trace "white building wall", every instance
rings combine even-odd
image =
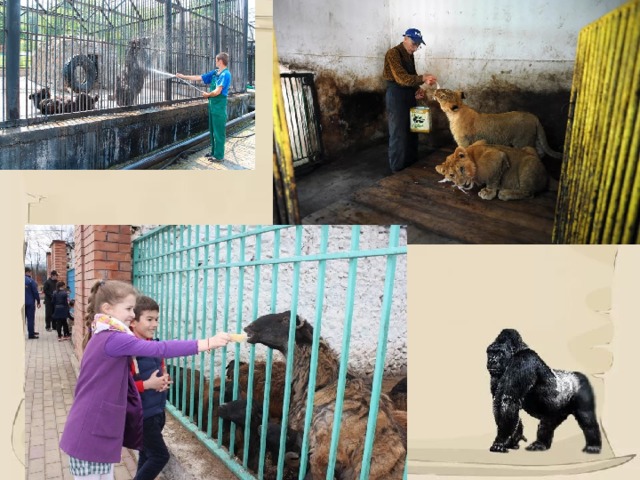
[[[454,0],[447,2],[412,2],[400,0],[390,2],[390,37],[412,25],[421,29],[427,45],[416,53],[416,66],[418,71],[430,71],[437,75],[442,88],[460,89],[499,82],[507,82],[527,90],[539,92],[571,87],[578,34],[583,27],[624,3],[624,0],[533,0],[526,2],[515,2],[511,0]]]
[[[376,79],[381,87],[382,61],[385,52],[389,47],[387,35],[389,28],[389,3],[394,0],[375,0],[363,2],[332,0],[322,1],[276,0],[274,4],[274,24],[279,60],[297,70],[311,69],[317,73],[325,69],[332,72],[347,86],[353,86],[360,79]]]
[[[397,0],[374,0],[363,2],[336,0],[315,1],[277,0],[274,4],[274,21],[279,59],[287,65],[316,71],[331,70],[348,85],[384,86],[381,77],[385,51],[402,40],[402,35],[407,28],[414,27],[422,31],[427,45],[416,53],[417,73],[432,73],[438,76],[440,85],[445,88],[467,88],[502,80],[533,91],[544,91],[570,87],[578,33],[582,28],[625,2],[621,0],[531,0],[527,2],[515,2],[511,0],[452,0],[445,2]]]
[[[364,257],[358,260],[357,277],[349,354],[349,367],[360,374],[372,374],[375,364],[387,264],[387,256]],[[342,345],[346,312],[349,260],[327,260],[324,298],[322,312],[322,337],[340,354]],[[256,287],[254,267],[245,267],[242,287],[240,283],[240,268],[231,267],[228,288],[228,308],[225,303],[226,272],[223,268],[218,271],[217,331],[221,331],[226,309],[228,309],[228,331],[236,332],[239,317],[242,329],[253,320],[253,297]],[[385,375],[400,375],[406,373],[407,358],[406,339],[407,300],[406,295],[407,255],[398,255],[397,260],[385,365]],[[177,295],[181,295],[182,311],[178,307],[178,299],[169,300],[170,311],[166,313],[161,303],[161,316],[182,321],[182,338],[193,338],[192,315],[195,290],[195,273],[182,273],[182,290],[179,289],[180,276],[175,277]],[[297,314],[315,325],[318,277],[318,261],[301,262]],[[277,283],[277,300],[274,311],[281,312],[291,309],[294,281],[294,263],[284,263],[279,265]],[[388,248],[389,226],[361,226],[359,250]],[[260,269],[257,317],[271,312],[271,295],[273,280],[273,267],[265,263]],[[351,250],[352,226],[330,226],[329,231],[328,252],[347,252]],[[320,252],[321,230],[319,226],[303,226],[302,256]],[[245,258],[241,260],[239,241],[234,239],[231,249],[232,262],[256,259],[256,236],[248,236],[245,241]],[[295,255],[295,227],[281,230],[279,258],[286,258]],[[213,322],[213,296],[214,270],[207,270],[207,308],[205,328],[210,329]],[[262,233],[261,246],[261,260],[273,258],[274,233]],[[202,317],[202,296],[204,277],[201,270],[197,279],[198,301],[196,319],[200,324]],[[146,294],[163,298],[161,281]],[[164,246],[164,250],[180,248],[180,234],[169,240],[172,246]],[[240,359],[248,361],[249,346],[243,343],[240,347]],[[185,254],[183,258],[184,266],[195,265],[195,254],[189,257]],[[226,243],[220,245],[219,258],[223,262],[227,257]],[[407,246],[406,228],[401,228],[400,246]],[[185,230],[184,246],[195,244],[195,227],[188,242]],[[264,359],[266,348],[258,345],[256,352],[257,359]],[[209,329],[204,334],[198,325],[195,332],[196,338],[211,334]],[[214,249],[210,246],[208,256],[210,265],[214,263]],[[233,345],[228,351],[227,361],[235,356]],[[200,227],[200,241],[205,240],[205,227]],[[198,257],[201,264],[205,253],[202,248]],[[171,338],[170,332],[160,332],[164,338]],[[238,299],[241,295],[243,305],[238,309]],[[233,227],[233,233],[239,233],[239,227]],[[150,228],[142,227],[141,232],[146,233]],[[212,239],[215,226],[210,226]],[[221,234],[227,234],[225,226]],[[153,288],[159,293],[155,296]],[[283,359],[279,353],[276,358]]]

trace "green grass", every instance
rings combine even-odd
[[[30,63],[30,58],[25,55],[21,54],[19,64],[21,69],[30,67],[31,61]],[[4,68],[5,64],[5,54],[0,53],[0,68]]]

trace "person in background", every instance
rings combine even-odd
[[[386,97],[385,97],[389,129],[389,163],[391,171],[395,173],[409,166],[418,160],[418,134],[410,132],[409,110],[416,106],[416,100],[424,98],[424,91],[418,87],[424,83],[432,85],[437,82],[436,77],[430,74],[419,75],[416,71],[414,58],[414,54],[424,43],[421,32],[417,29],[409,28],[403,36],[403,41],[387,51],[384,61],[383,76],[387,83]]]
[[[53,321],[52,317],[53,311],[53,295],[57,289],[58,275],[56,270],[52,270],[50,273],[50,277],[47,279],[43,285],[44,300],[45,306],[45,329],[49,332],[53,330]]]
[[[223,52],[216,55],[216,69],[201,75],[185,75],[180,73],[176,73],[176,77],[186,80],[195,81],[201,81],[205,84],[210,84],[210,92],[203,93],[203,97],[209,99],[209,123],[211,147],[211,153],[205,156],[213,162],[222,162],[224,158],[226,132],[227,112],[227,99],[229,88],[231,84],[231,75],[228,69],[229,55]]]
[[[36,282],[32,278],[32,269],[29,267],[25,267],[25,312],[28,334],[28,339],[35,339],[39,338],[39,333],[34,331],[35,316],[36,304],[38,309],[41,307],[40,298]]]
[[[58,341],[68,340],[70,337],[69,327],[67,321],[69,314],[69,304],[68,295],[65,286],[66,286],[65,282],[59,281],[57,284],[57,291],[54,293],[52,301],[53,305],[53,311],[52,318],[55,323],[55,327],[58,334]]]

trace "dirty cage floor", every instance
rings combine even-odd
[[[314,171],[297,179],[297,186],[302,222],[306,224],[407,224],[410,243],[425,244],[429,243],[542,244],[551,242],[557,191],[547,191],[531,199],[515,201],[483,200],[477,195],[477,188],[466,194],[447,183],[438,183],[443,178],[434,169],[454,150],[450,148],[432,150],[421,145],[418,163],[392,175],[387,164],[387,149],[385,145],[377,145],[345,158],[321,166]],[[548,168],[554,178],[558,175],[560,162],[556,160],[557,164]]]

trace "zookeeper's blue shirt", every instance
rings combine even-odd
[[[218,73],[217,69],[211,71],[207,73],[201,75],[202,80],[204,84],[210,84],[215,77],[215,87],[222,86],[222,90],[220,95],[227,96],[228,92],[231,82],[231,75],[229,69],[225,68],[223,71]]]

